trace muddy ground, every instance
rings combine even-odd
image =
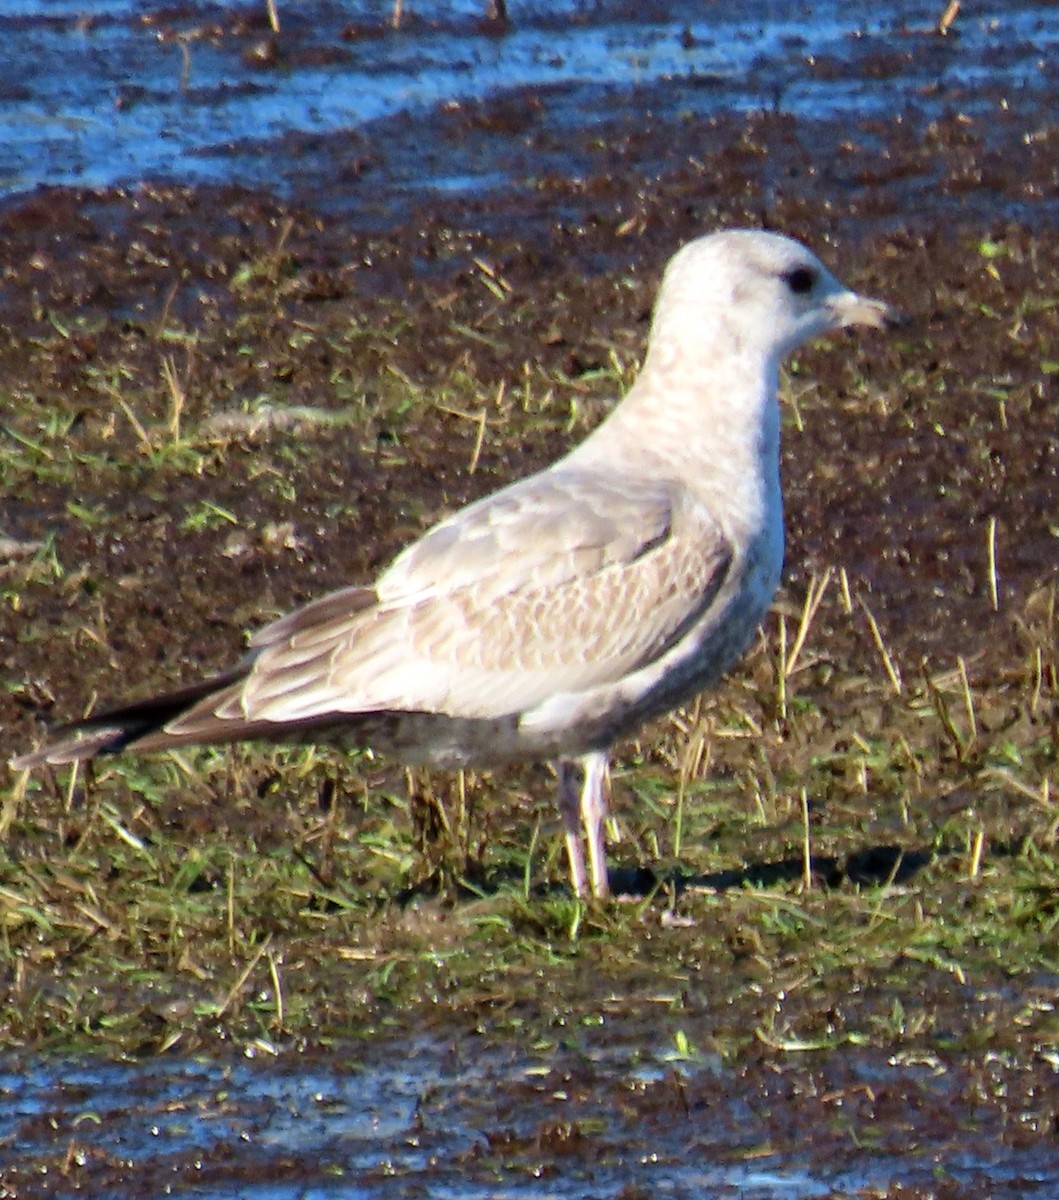
[[[585,1113],[497,1123],[487,1145],[436,1167],[484,1189],[505,1161],[523,1182],[617,1160],[604,1194],[646,1196],[651,1177],[625,1168],[599,1114],[623,1102],[630,1129],[665,1128],[719,1105],[715,1136],[725,1155],[805,1166],[825,1181],[855,1158],[848,1181],[809,1194],[914,1197],[1049,1195],[1059,1157],[1053,1002],[1056,977],[1053,780],[1056,733],[1054,609],[1059,511],[1059,261],[1052,210],[1059,182],[1051,111],[997,98],[992,120],[966,117],[958,102],[922,121],[914,106],[846,128],[765,113],[692,124],[642,111],[612,114],[590,173],[548,176],[528,191],[431,200],[359,223],[343,195],[281,200],[257,191],[150,184],[101,193],[45,189],[0,210],[1,567],[0,732],[5,757],[100,698],[187,678],[231,660],[247,628],[326,589],[370,577],[403,543],[444,512],[551,459],[595,421],[642,349],[653,292],[667,256],[688,238],[719,226],[768,224],[809,242],[849,285],[900,304],[913,321],[901,335],[842,338],[799,355],[787,377],[788,568],[782,610],[795,622],[808,581],[839,569],[876,623],[845,621],[835,595],[814,629],[814,702],[839,709],[871,675],[885,743],[887,657],[910,688],[961,663],[991,757],[937,750],[919,793],[891,785],[834,809],[809,785],[822,822],[817,884],[872,908],[876,888],[952,928],[986,899],[966,893],[971,844],[951,824],[972,813],[990,870],[1033,859],[1032,904],[1004,957],[1003,934],[983,933],[972,973],[941,951],[855,967],[855,950],[801,993],[804,948],[784,962],[778,922],[760,935],[746,914],[759,885],[796,896],[798,825],[778,823],[730,846],[719,818],[711,833],[728,856],[691,863],[711,899],[665,923],[596,916],[588,967],[533,958],[569,932],[537,891],[508,932],[533,942],[532,970],[480,984],[364,982],[309,922],[274,913],[261,971],[281,945],[306,1008],[270,1018],[270,1038],[319,1062],[341,1038],[392,1039],[426,1027],[443,1042],[540,1038],[572,1054],[588,1034],[559,1032],[575,1013],[601,1013],[621,1045],[683,1036],[736,1068],[719,1072],[688,1051],[686,1071],[610,1097],[582,1060],[548,1081],[549,1094],[594,1096]],[[402,773],[384,765],[327,768],[297,795],[271,761],[238,759],[226,781],[147,790],[7,778],[3,1025],[10,1048],[153,1053],[175,1047],[218,1055],[254,1040],[253,1005],[195,1015],[215,976],[236,996],[244,957],[185,946],[145,983],[86,957],[108,938],[130,964],[132,936],[105,898],[129,873],[111,853],[109,873],[63,883],[60,863],[99,835],[97,813],[158,855],[166,837],[190,853],[218,838],[273,856],[303,835],[312,808],[351,821],[358,788],[403,789]],[[345,880],[382,897],[358,954],[425,953],[482,933],[480,908],[506,876],[487,857],[502,818],[481,814],[455,874],[479,891],[473,900],[430,858],[443,804],[415,817],[419,857],[395,885],[352,872]],[[136,1167],[77,1132],[58,1088],[51,1117],[63,1144],[49,1148],[16,1123],[8,1135],[37,1145],[7,1170],[5,1195],[98,1194],[205,1177],[178,1156]],[[532,95],[446,114],[439,136],[457,139],[471,126],[514,137],[556,98]],[[550,804],[545,772],[490,779],[487,799],[523,837]],[[647,841],[614,849],[620,875],[650,915],[652,856]],[[260,1175],[228,1148],[209,1151],[212,1195]],[[865,1154],[919,1147],[922,1171],[856,1174]],[[314,861],[314,920],[323,921],[340,872],[325,850]],[[622,751],[632,766],[664,764],[669,727]],[[876,1074],[921,1053],[946,1085]],[[303,1187],[314,1175],[299,1153],[278,1150],[265,1162]],[[1039,798],[998,787],[993,775],[1032,766]],[[262,427],[232,419],[265,401],[288,422]],[[55,1001],[77,962],[88,964],[76,1004]],[[806,900],[829,940],[839,899]],[[502,1079],[497,1109],[539,1094]],[[632,823],[640,794],[625,786],[615,803]],[[764,670],[762,651],[735,690],[749,691]],[[663,1026],[650,995],[668,969]],[[201,876],[223,913],[224,874]],[[785,725],[771,710],[767,746],[783,742]],[[543,874],[561,885],[563,864],[553,851]],[[992,1170],[982,1142],[1004,1148]],[[913,795],[918,816],[892,816]],[[900,59],[876,64],[900,81]],[[741,1138],[736,1112],[754,1113]]]

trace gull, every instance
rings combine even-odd
[[[603,830],[607,765],[614,744],[647,721],[688,701],[733,665],[746,650],[771,603],[781,576],[784,536],[780,468],[779,370],[785,356],[815,336],[853,324],[885,329],[899,322],[891,306],[847,290],[804,245],[774,232],[729,229],[690,241],[669,260],[658,292],[645,359],[635,383],[604,421],[563,459],[448,516],[400,553],[372,585],[346,587],[310,602],[252,634],[247,654],[232,668],[189,686],[109,709],[59,729],[57,739],[13,760],[16,769],[86,760],[103,753],[161,751],[186,745],[256,740],[323,743],[382,751],[405,763],[454,768],[545,760],[557,763],[558,797],[573,889],[580,898],[609,894]]]

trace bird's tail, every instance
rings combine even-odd
[[[87,760],[100,755],[117,753],[140,740],[162,732],[166,725],[203,700],[215,695],[245,676],[249,664],[243,663],[227,671],[180,689],[102,711],[89,717],[58,727],[51,738],[36,750],[13,758],[10,764],[16,770],[29,769],[43,764],[60,765]]]

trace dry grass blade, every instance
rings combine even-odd
[[[181,419],[186,403],[186,391],[183,384],[179,378],[171,356],[165,355],[161,361],[162,376],[168,390],[170,402],[167,426],[171,441],[175,443],[180,441]]]
[[[712,760],[712,746],[706,730],[702,727],[701,720],[695,720],[695,732],[687,742],[686,747],[681,759],[673,827],[673,856],[679,858],[682,846],[684,821],[684,809],[688,785],[691,780],[703,778],[709,771]]]
[[[798,628],[786,660],[785,671],[786,676],[791,677],[797,668],[799,659],[813,622],[829,586],[833,573],[832,568],[828,567],[821,576],[813,575],[807,588]]]
[[[938,33],[942,35],[947,35],[954,24],[959,14],[961,7],[961,0],[950,0],[938,21],[937,28]]]
[[[477,470],[487,425],[487,414],[484,406],[478,415],[476,436],[468,468],[468,475],[474,475]]]
[[[853,602],[848,571],[845,567],[841,567],[839,573],[841,594],[843,609],[846,616],[851,616],[853,612]]]
[[[940,725],[952,747],[957,759],[961,761],[965,758],[970,743],[962,735],[954,720],[947,700],[941,688],[935,680],[927,676],[925,680],[925,684]]]
[[[1043,648],[1039,645],[1034,648],[1033,657],[1033,683],[1029,707],[1030,715],[1034,717],[1037,715],[1040,705],[1045,673],[1044,668]]]
[[[976,833],[972,847],[968,868],[968,877],[973,879],[978,877],[980,873],[985,841],[985,833],[983,828],[979,827]]]
[[[144,450],[149,452],[153,447],[152,441],[147,431],[126,401],[115,391],[112,396],[128,420],[141,444]]]
[[[273,1025],[278,1030],[283,1029],[285,1008],[283,988],[276,955],[269,949],[267,953],[270,976],[272,983],[275,1000],[275,1015]]]
[[[809,803],[807,789],[803,787],[800,792],[800,801],[802,825],[802,848],[803,888],[805,892],[811,891],[813,886],[812,873],[811,837]]]
[[[5,789],[2,802],[0,806],[0,843],[5,841],[10,830],[18,815],[21,806],[26,794],[26,789],[31,774],[27,771],[22,771],[17,776],[11,786]]]
[[[868,623],[873,640],[878,650],[885,670],[895,694],[900,695],[903,690],[901,675],[888,650],[875,617],[862,597],[858,597],[858,603],[864,613]]]
[[[968,719],[971,743],[977,741],[979,734],[979,728],[975,710],[974,700],[964,656],[958,656],[957,661],[965,708]]]
[[[788,663],[787,628],[785,616],[779,616],[778,639],[779,668],[777,672],[777,710],[781,720],[786,721],[788,716],[788,699],[787,695]]]
[[[498,273],[494,267],[482,258],[476,256],[472,259],[479,272],[479,279],[498,300],[506,300],[512,292],[511,284]]]
[[[987,554],[988,582],[991,606],[994,612],[999,611],[1000,603],[1000,590],[997,561],[997,518],[993,515],[989,520],[987,531]]]
[[[215,1014],[218,1018],[224,1015],[233,1004],[262,958],[270,951],[273,936],[269,934],[255,952],[225,997]]]
[[[1039,788],[1035,789],[1018,778],[1008,769],[997,767],[984,771],[985,776],[999,781],[1019,794],[1033,801],[1043,809],[1055,816],[1055,807],[1051,798],[1051,786],[1049,778],[1045,776],[1041,781]]]

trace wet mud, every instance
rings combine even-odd
[[[1043,1086],[1035,1072],[997,1059],[979,1064],[912,1055],[885,1060],[856,1048],[793,1055],[780,1065],[766,1049],[734,1068],[706,1050],[683,1058],[655,1050],[650,1025],[626,1027],[614,1038],[602,1027],[528,1056],[479,1032],[371,1047],[354,1059],[293,1055],[278,1063],[153,1062],[132,1067],[88,1063],[57,1078],[46,1068],[0,1077],[15,1141],[10,1161],[15,1170],[36,1158],[77,1184],[78,1195],[158,1195],[189,1188],[209,1196],[388,1196],[401,1200],[423,1197],[612,1197],[635,1200],[650,1196],[779,1198],[882,1197],[923,1200],[985,1195],[1000,1200],[1054,1196],[1055,1085]]]

